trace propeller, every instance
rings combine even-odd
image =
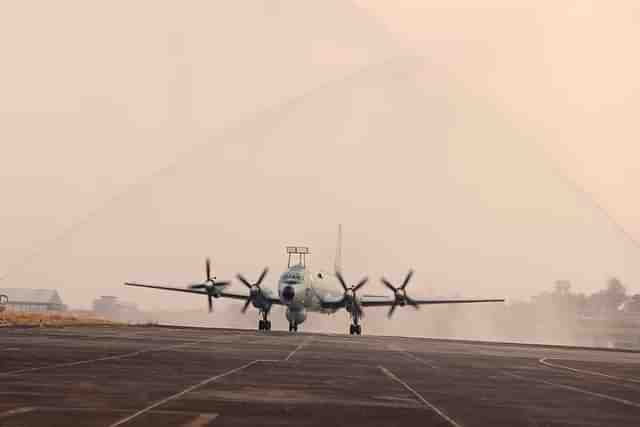
[[[257,297],[263,293],[260,286],[265,277],[268,272],[268,268],[266,266],[262,272],[258,279],[255,283],[250,283],[242,274],[237,274],[238,280],[244,284],[249,290],[249,296],[241,310],[242,313],[245,313],[249,306]]]
[[[351,305],[351,309],[356,311],[357,315],[362,315],[362,309],[356,297],[356,292],[366,284],[368,280],[368,276],[362,279],[355,285],[348,287],[340,271],[336,271],[336,275],[344,291],[344,300],[346,300],[347,304]]]
[[[205,269],[206,275],[204,283],[195,284],[188,287],[191,289],[203,289],[207,292],[209,312],[213,312],[213,305],[212,298],[217,297],[219,290],[215,287],[222,287],[226,286],[230,283],[222,281],[216,283],[216,277],[211,275],[211,262],[209,258],[207,258],[205,264]]]
[[[406,304],[412,305],[415,309],[419,309],[419,305],[412,299],[407,295],[406,288],[412,277],[414,273],[413,270],[409,270],[401,286],[397,288],[393,285],[384,277],[381,280],[384,285],[390,290],[394,293],[395,300],[388,313],[388,317],[391,318],[395,310],[398,305],[404,306]]]

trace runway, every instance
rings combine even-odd
[[[351,336],[236,330],[157,327],[81,327],[73,328],[0,328],[0,426],[256,426],[338,426],[490,426],[640,426],[640,353],[506,344],[479,343],[395,337]]]

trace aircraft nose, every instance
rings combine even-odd
[[[292,301],[295,295],[295,292],[292,286],[286,286],[282,291],[282,296],[286,303]]]

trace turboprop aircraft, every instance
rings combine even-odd
[[[258,330],[271,330],[270,311],[273,305],[286,305],[285,315],[289,323],[289,332],[296,332],[298,328],[306,319],[308,312],[333,313],[344,308],[349,314],[351,319],[349,331],[350,335],[360,335],[362,331],[361,321],[365,307],[389,307],[388,318],[392,316],[398,306],[402,307],[408,305],[418,309],[421,305],[493,302],[503,302],[505,299],[414,299],[407,294],[407,286],[413,276],[413,270],[409,271],[400,286],[395,286],[385,278],[381,278],[381,282],[392,292],[392,296],[357,295],[358,291],[368,282],[367,276],[349,287],[336,263],[335,274],[328,274],[322,271],[311,271],[307,266],[307,256],[311,253],[307,247],[291,246],[286,248],[288,256],[288,267],[279,277],[277,295],[270,289],[261,286],[269,270],[264,269],[256,281],[252,283],[239,273],[236,277],[248,289],[247,293],[230,292],[226,289],[230,281],[217,281],[216,277],[211,276],[210,259],[206,260],[206,277],[204,282],[193,284],[185,288],[172,287],[128,282],[124,285],[182,292],[208,296],[209,312],[213,308],[212,298],[231,298],[245,301],[241,312],[245,313],[249,306],[253,305],[259,312]]]

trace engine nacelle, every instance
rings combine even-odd
[[[307,316],[306,310],[302,309],[298,310],[293,310],[287,309],[285,314],[287,319],[290,323],[300,324],[304,322],[306,320],[306,316]]]
[[[272,304],[271,300],[272,294],[270,290],[268,289],[257,290],[251,291],[252,297],[252,304],[256,309],[268,312],[271,308]]]

